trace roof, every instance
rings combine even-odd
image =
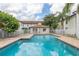
[[[43,23],[43,21],[20,21],[21,23],[26,24],[34,24]]]
[[[34,26],[29,27],[31,28],[50,28],[48,26],[40,25],[36,25]]]

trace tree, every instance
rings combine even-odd
[[[19,26],[19,22],[16,18],[11,15],[10,15],[7,13],[0,11],[0,24],[2,24],[2,30],[3,30],[9,33],[13,32],[17,30]],[[4,24],[6,25],[3,25]],[[3,26],[4,26],[4,27],[3,28]]]
[[[0,23],[0,28],[1,30],[4,26],[4,25],[1,21]]]
[[[60,12],[58,17],[61,23],[63,29],[64,25],[64,21],[66,21],[67,22],[70,18],[68,14],[70,12],[71,8],[73,5],[73,3],[66,3],[66,4],[61,13]]]
[[[44,19],[44,25],[45,25],[49,26],[50,30],[50,33],[53,28],[55,30],[57,28],[58,24],[58,19],[52,14],[45,16]]]

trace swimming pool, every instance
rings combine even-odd
[[[13,43],[9,45],[4,48],[0,49],[0,56],[78,56],[79,54],[79,49],[72,46],[66,43],[59,40],[54,36],[50,35],[35,35],[29,40],[20,40]]]

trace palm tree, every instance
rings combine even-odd
[[[71,6],[74,4],[72,3],[66,3],[65,7],[64,7],[62,12],[64,15],[69,12],[70,12],[71,8]]]
[[[79,3],[77,6],[77,12],[79,15]]]
[[[63,9],[62,13],[59,13],[59,16],[58,16],[60,20],[62,28],[64,27],[64,21],[68,21],[69,19],[69,15],[68,14],[70,11],[73,4],[74,3],[66,3],[65,7]]]
[[[51,14],[44,17],[44,25],[45,25],[49,26],[50,30],[51,33],[53,28],[54,31],[56,29],[58,25],[58,21],[56,20],[58,20],[56,16],[55,18],[55,15]]]

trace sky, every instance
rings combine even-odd
[[[30,4],[26,3],[0,3],[0,10],[8,13],[12,15],[18,19],[19,20],[44,20],[42,19],[46,16],[44,15],[53,14],[57,12],[62,12],[62,10],[65,5],[64,3],[28,3]]]

